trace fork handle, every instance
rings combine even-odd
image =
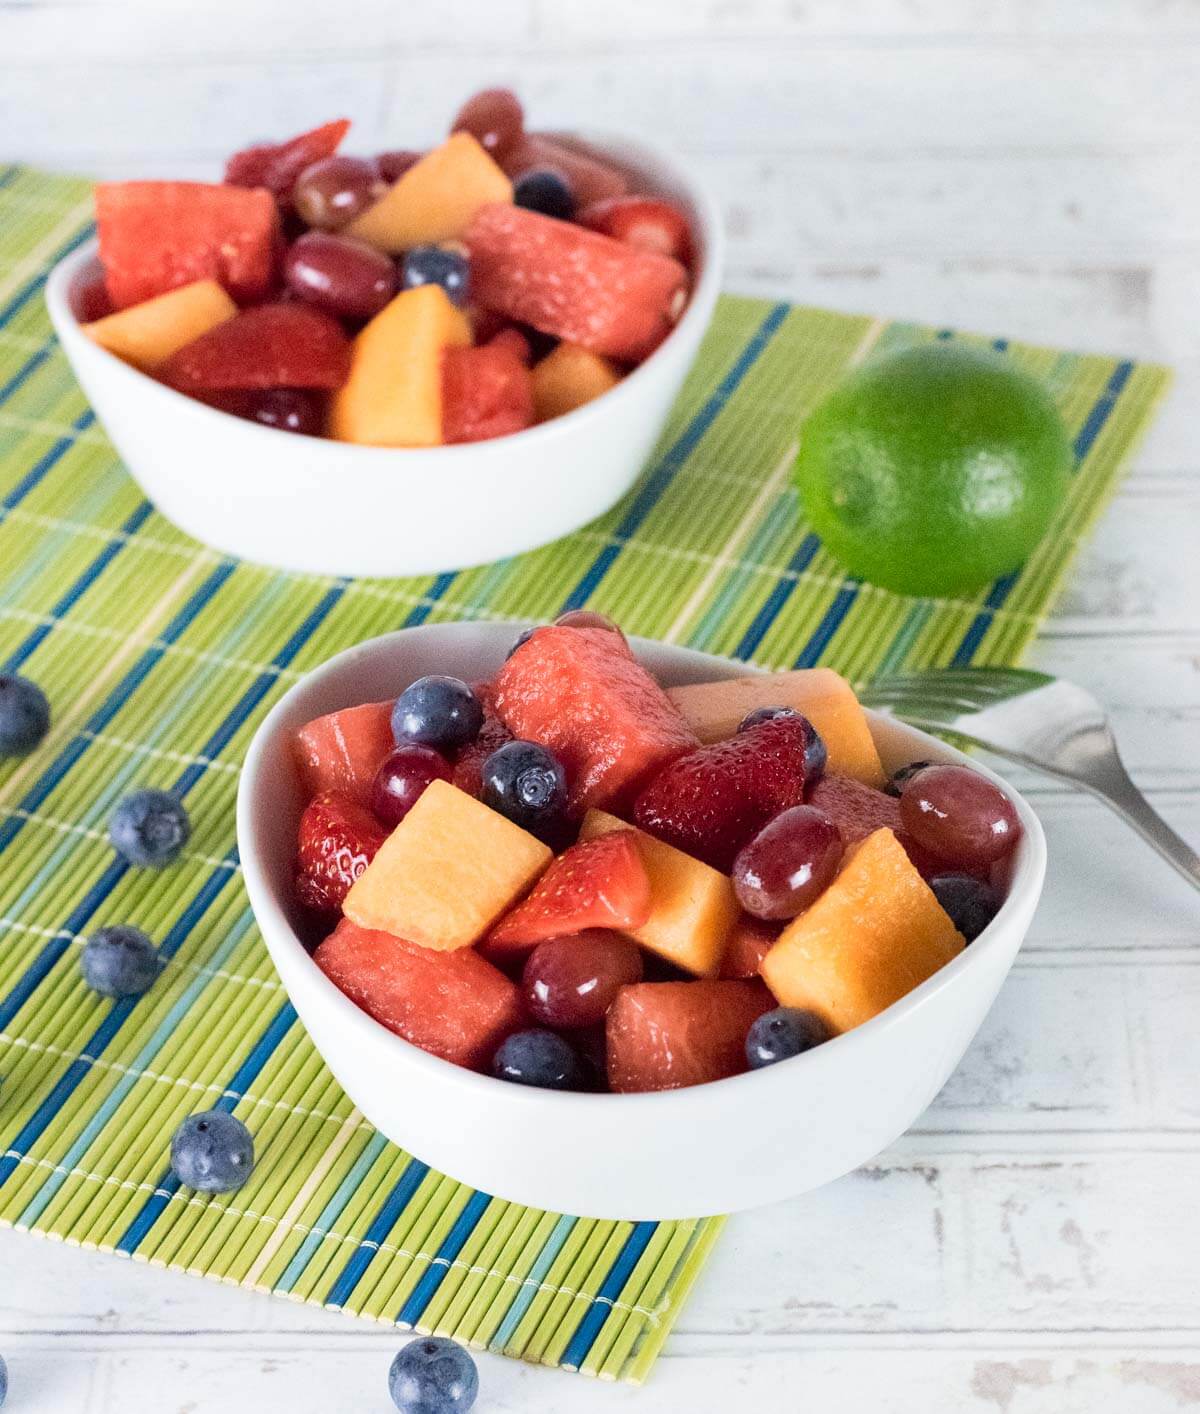
[[[1107,804],[1130,825],[1195,888],[1200,890],[1200,856],[1154,809],[1129,776],[1120,760],[1114,756],[1107,761],[1103,771],[1072,777],[1075,781]]]

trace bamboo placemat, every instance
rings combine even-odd
[[[238,764],[256,726],[280,690],[342,647],[401,625],[456,618],[547,618],[584,602],[612,614],[630,631],[776,667],[827,662],[856,680],[883,666],[1015,661],[1036,630],[1081,538],[1107,498],[1167,379],[1161,367],[994,341],[1049,384],[1073,433],[1078,464],[1069,503],[1024,571],[960,601],[902,599],[846,577],[800,519],[788,472],[799,423],[812,402],[866,354],[952,332],[726,297],[657,452],[635,492],[600,521],[540,552],[469,571],[398,581],[351,581],[272,571],[228,559],[191,541],[148,505],[107,444],[51,335],[41,296],[47,268],[90,234],[89,185],[16,167],[0,169],[0,671],[25,671],[48,691],[56,714],[50,736],[32,757],[0,766],[0,1222],[51,1237],[459,1339],[505,1354],[609,1377],[641,1380],[650,1369],[720,1228],[720,1221],[622,1224],[527,1210],[466,1189],[385,1141],[355,1111],[315,1052],[273,973],[246,902],[233,835]],[[185,1113],[216,1104],[239,1113],[255,1133],[260,1165],[240,1193],[210,1199],[180,1191],[167,1166],[168,1137]],[[134,785],[168,788],[185,799],[196,829],[183,861],[164,873],[131,871],[107,847],[104,828],[114,803]],[[133,921],[158,940],[170,965],[146,997],[112,1003],[89,993],[78,975],[79,944],[96,925]]]

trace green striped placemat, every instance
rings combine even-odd
[[[544,550],[479,569],[402,581],[353,581],[280,573],[232,561],[192,542],[154,511],[118,463],[53,341],[40,297],[47,267],[89,234],[88,184],[19,168],[0,168],[0,671],[26,671],[51,694],[56,721],[35,755],[0,767],[0,1222],[53,1237],[467,1341],[512,1356],[634,1381],[649,1372],[721,1222],[614,1223],[527,1210],[466,1189],[388,1143],[356,1113],[316,1054],[275,978],[246,904],[233,837],[238,763],[257,724],[282,688],[344,646],[401,625],[450,618],[545,618],[585,602],[612,614],[630,631],[774,666],[827,662],[856,679],[884,665],[1014,661],[1033,635],[1080,539],[1104,502],[1167,380],[1160,367],[996,342],[1050,384],[1075,437],[1078,465],[1071,499],[1024,571],[962,601],[907,600],[846,578],[800,519],[787,474],[801,415],[856,359],[947,331],[726,297],[654,459],[634,493],[600,521]],[[180,1191],[167,1169],[168,1136],[185,1113],[216,1104],[238,1111],[254,1132],[261,1162],[248,1186],[232,1196],[203,1198]],[[115,859],[103,836],[112,805],[134,785],[168,788],[185,798],[196,829],[183,861],[163,874],[132,871]],[[159,940],[170,965],[146,997],[111,1003],[85,989],[77,970],[82,935],[108,921],[133,921]]]

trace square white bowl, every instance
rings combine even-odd
[[[1026,802],[994,774],[969,762],[1006,792],[1023,823],[1004,906],[992,924],[952,962],[878,1017],[792,1060],[714,1083],[674,1091],[626,1095],[561,1093],[517,1086],[452,1065],[391,1033],[338,990],[315,965],[297,933],[292,881],[297,824],[304,804],[288,744],[295,728],[324,712],[394,696],[419,676],[440,671],[475,681],[495,675],[520,626],[457,622],[401,630],[349,649],[310,673],[284,696],[261,725],[245,759],[238,799],[238,840],[250,901],[278,972],[314,1043],[356,1105],[381,1132],[431,1166],[492,1195],[555,1211],[611,1219],[683,1218],[751,1208],[814,1188],[863,1164],[907,1129],[940,1090],[981,1024],[1028,929],[1043,884],[1046,857],[1043,830]],[[673,646],[633,639],[635,654],[665,686],[746,675],[747,665]],[[968,758],[934,738],[881,716],[871,715],[872,733],[889,770],[918,758],[963,762]]]

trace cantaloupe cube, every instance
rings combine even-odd
[[[384,196],[349,224],[343,232],[391,253],[400,253],[416,245],[457,239],[462,236],[477,210],[486,204],[512,202],[512,182],[471,134],[458,131],[406,171]]]
[[[816,1011],[839,1033],[865,1022],[921,984],[962,951],[966,944],[890,829],[877,830],[847,853],[841,872],[824,893],[786,928],[760,965],[760,972],[780,1004]]]
[[[238,313],[236,304],[217,281],[204,278],[83,325],[84,332],[97,343],[126,362],[143,371],[151,371],[195,339]]]
[[[539,422],[564,414],[582,406],[616,386],[620,379],[620,372],[611,361],[580,346],[564,342],[558,345],[533,368],[532,379],[535,414]]]
[[[712,978],[718,975],[731,927],[739,911],[729,878],[702,862],[600,810],[590,809],[584,819],[580,839],[589,839],[618,830],[632,831],[651,885],[651,911],[645,925],[628,931],[642,946],[698,977]]]
[[[704,744],[732,736],[743,717],[754,708],[769,706],[790,706],[810,719],[827,746],[829,770],[878,788],[886,778],[864,711],[847,681],[827,667],[753,676],[673,688],[667,692]]]
[[[433,781],[379,850],[365,872],[358,878],[344,901],[344,915],[363,928],[383,931],[427,948],[449,951],[475,944],[545,869],[553,852],[535,837],[446,781]]]
[[[442,365],[445,348],[467,346],[471,339],[468,321],[439,285],[429,284],[401,292],[359,332],[354,341],[349,378],[330,400],[329,429],[335,439],[367,445],[413,447],[441,445],[443,427],[443,392]]]

